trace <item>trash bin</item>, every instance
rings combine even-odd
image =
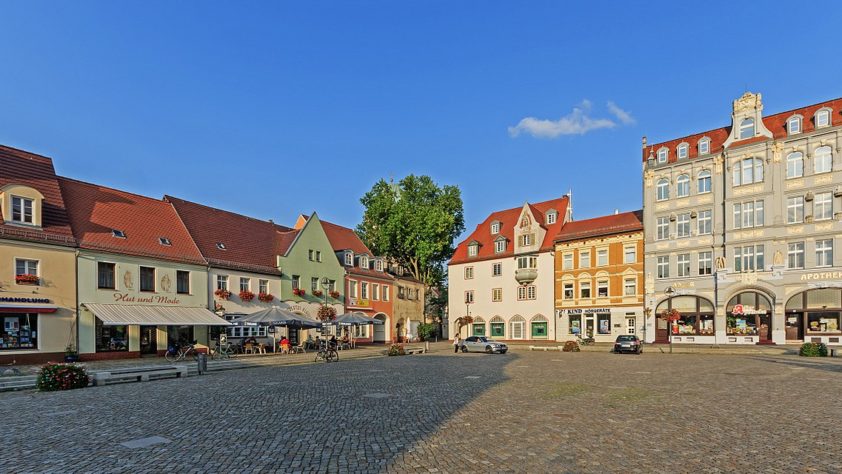
[[[207,354],[203,353],[199,353],[197,356],[197,364],[198,374],[201,375],[207,372]]]

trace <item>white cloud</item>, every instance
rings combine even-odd
[[[607,107],[610,113],[614,115],[622,124],[627,125],[631,125],[636,123],[636,120],[631,116],[630,112],[624,110],[619,107],[612,101],[607,101]]]
[[[572,112],[567,115],[556,120],[540,119],[533,117],[525,117],[515,126],[507,128],[511,137],[516,137],[523,133],[539,138],[553,139],[563,135],[583,135],[594,130],[609,128],[613,128],[618,125],[610,118],[591,118],[592,103],[586,99],[578,106],[573,108]],[[622,123],[626,125],[634,123],[634,119],[626,112],[616,106],[613,102],[608,102],[609,111]]]

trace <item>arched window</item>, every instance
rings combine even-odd
[[[698,174],[697,193],[702,194],[711,192],[711,174],[708,170],[703,170]]]
[[[548,322],[547,318],[542,315],[538,314],[533,317],[530,322],[531,335],[531,339],[548,339]]]
[[[794,116],[789,118],[787,122],[787,126],[788,134],[791,135],[801,133],[801,116]]]
[[[677,185],[677,197],[684,197],[689,196],[690,190],[689,192],[690,186],[690,180],[689,175],[683,174],[678,177],[676,181]]]
[[[669,199],[669,179],[664,178],[659,180],[656,187],[656,200],[661,201]]]
[[[495,316],[489,320],[490,328],[490,336],[493,338],[505,338],[505,323],[503,319],[499,316]]]
[[[816,149],[814,153],[814,173],[824,173],[832,171],[832,151],[830,146],[823,146]]]
[[[788,179],[802,177],[803,175],[803,154],[800,152],[793,152],[788,155],[786,161],[787,167],[786,178]]]
[[[714,308],[712,303],[704,298],[687,295],[673,297],[663,301],[655,308],[659,319],[657,329],[656,337],[661,340],[667,339],[670,332],[675,336],[694,335],[712,336],[715,334],[714,327]],[[679,319],[675,321],[667,321],[663,316],[666,310],[676,309],[679,313]]]
[[[477,316],[473,318],[471,335],[476,336],[486,336],[486,327],[484,319],[481,317]]]
[[[750,118],[746,118],[741,122],[739,130],[739,138],[744,139],[751,138],[755,136],[755,123],[754,119]]]
[[[738,162],[733,165],[733,185],[737,186],[761,182],[763,181],[763,161],[758,158],[748,158]]]
[[[786,340],[803,340],[813,336],[833,335],[838,337],[842,332],[842,290],[834,288],[808,290],[797,294],[788,300],[785,306],[786,324]],[[826,338],[818,338],[824,342],[828,342]]]
[[[515,315],[510,321],[509,325],[510,329],[509,334],[512,339],[524,339],[525,322],[524,318],[519,315]]]
[[[758,292],[750,291],[733,296],[726,306],[726,334],[734,336],[751,336],[760,335],[763,340],[771,340],[771,316],[772,304],[768,297]]]
[[[817,111],[814,118],[816,128],[826,127],[830,125],[830,110],[826,109],[822,109]]]

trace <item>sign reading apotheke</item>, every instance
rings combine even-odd
[[[173,298],[161,295],[139,296],[134,296],[127,293],[114,293],[113,296],[115,302],[126,303],[142,303],[165,304],[177,305],[182,303],[178,298]]]
[[[842,279],[842,272],[835,271],[837,272],[830,272],[812,273],[802,274],[800,278],[801,281],[814,280]]]
[[[572,308],[568,309],[562,310],[562,314],[573,315],[581,314],[586,313],[610,313],[612,309],[608,308]]]

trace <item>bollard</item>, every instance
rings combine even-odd
[[[207,370],[207,354],[203,353],[199,353],[197,356],[197,367],[199,375],[203,375]]]

